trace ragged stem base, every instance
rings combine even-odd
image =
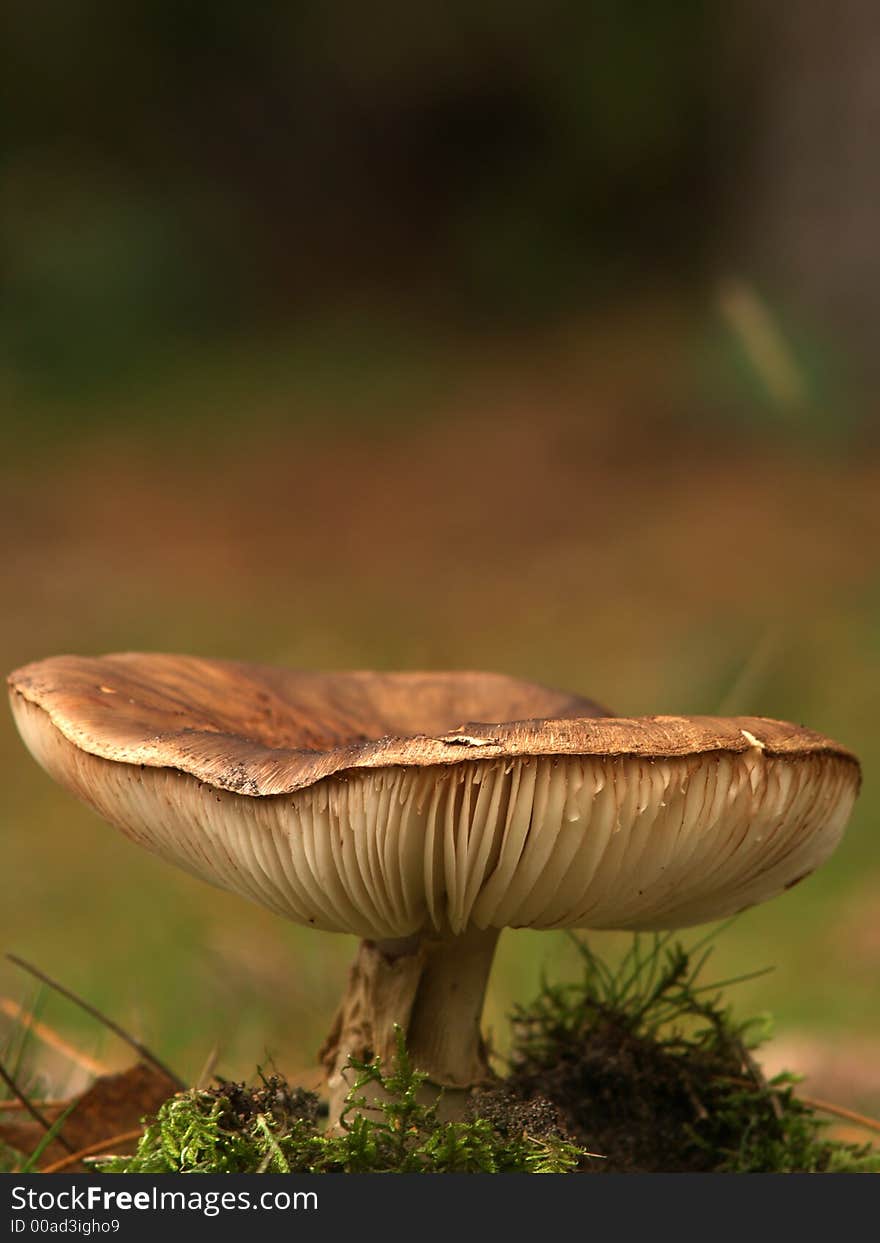
[[[479,1026],[488,978],[498,937],[498,930],[470,930],[458,937],[427,934],[402,940],[362,942],[349,974],[348,988],[320,1057],[326,1070],[330,1104],[329,1126],[337,1125],[352,1078],[347,1068],[349,1055],[366,1062],[377,1055],[388,1070],[396,1053],[395,1027],[401,1028],[414,1067],[427,1073],[431,1084],[444,1089],[440,1110],[444,1118],[462,1114],[470,1088],[493,1078]]]

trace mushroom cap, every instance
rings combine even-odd
[[[405,937],[431,928],[452,935],[473,927],[669,928],[724,917],[790,887],[826,859],[839,841],[859,789],[859,762],[846,748],[803,727],[757,717],[613,717],[590,700],[490,673],[311,673],[192,657],[134,653],[92,658],[62,656],[26,666],[9,676],[12,706],[23,740],[45,769],[134,841],[215,885],[241,893],[302,924],[379,939]]]

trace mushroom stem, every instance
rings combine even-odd
[[[430,1084],[444,1089],[442,1112],[447,1117],[462,1113],[469,1089],[492,1078],[479,1024],[499,931],[471,929],[459,936],[422,935],[402,940],[362,941],[355,961],[350,970],[348,988],[320,1057],[326,1069],[330,1103],[329,1126],[336,1126],[353,1080],[348,1065],[349,1055],[363,1061],[378,1056],[386,1069],[392,1065],[396,1052],[395,1027],[401,1028],[413,1065],[428,1074]]]

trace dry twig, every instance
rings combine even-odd
[[[131,1141],[140,1138],[143,1131],[139,1128],[112,1136],[70,1154],[48,1166],[42,1168],[40,1172],[44,1174],[57,1173],[91,1155],[101,1153],[113,1145]]]
[[[131,1047],[137,1051],[141,1057],[177,1086],[178,1090],[184,1090],[186,1086],[182,1079],[163,1063],[144,1045],[119,1025],[88,1002],[32,964],[11,953],[6,953],[7,959],[39,980],[79,1007],[106,1027]]]

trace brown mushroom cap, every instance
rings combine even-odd
[[[856,757],[834,742],[796,725],[759,718],[660,717],[616,719],[589,700],[493,674],[317,674],[180,656],[125,654],[100,658],[60,657],[26,666],[9,677],[12,704],[22,737],[47,771],[142,845],[216,885],[244,894],[301,923],[375,938],[404,937],[431,927],[458,934],[471,926],[662,928],[720,918],[781,891],[812,871],[836,847],[859,787]]]
[[[259,665],[172,655],[129,653],[95,658],[60,656],[25,666],[7,679],[13,692],[43,709],[64,736],[82,750],[105,759],[162,768],[176,768],[218,788],[256,797],[292,793],[344,769],[455,763],[477,747],[482,754],[509,754],[509,725],[501,727],[497,741],[475,722],[520,722],[522,754],[531,754],[531,738],[539,752],[550,740],[529,718],[583,718],[609,715],[606,709],[587,699],[492,673],[311,673]]]

